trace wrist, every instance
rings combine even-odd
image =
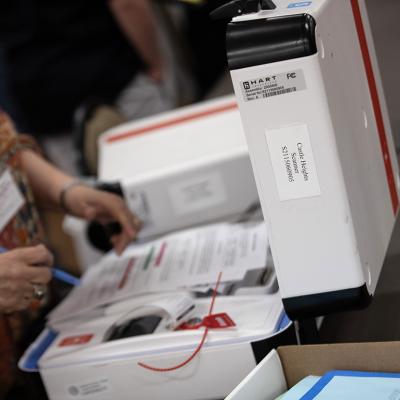
[[[78,179],[73,179],[68,181],[67,181],[61,189],[59,193],[58,199],[58,203],[62,210],[66,213],[73,213],[73,210],[68,206],[67,197],[71,190],[77,186],[86,186],[85,183]]]

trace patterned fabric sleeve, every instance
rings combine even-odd
[[[34,203],[34,199],[25,174],[22,170],[20,164],[20,151],[28,149],[39,152],[39,148],[35,141],[30,137],[26,135],[17,135],[14,127],[8,116],[0,111],[0,174],[8,167],[21,193],[25,199],[25,203],[14,218],[10,221],[2,232],[0,232],[0,245],[6,248],[11,249],[20,246],[24,246],[39,242],[43,237],[43,232],[36,207]]]
[[[21,168],[20,161],[20,151],[28,149],[39,152],[38,147],[33,139],[25,135],[18,135],[9,117],[0,110],[0,175],[8,168],[11,173],[19,189],[25,200],[24,204],[0,233],[0,246],[9,249],[38,243],[43,237],[43,231],[35,205],[33,195],[25,175]],[[23,328],[34,314],[34,310],[10,315],[0,315],[0,400],[4,398],[5,394],[15,381],[17,374],[16,364],[18,355],[18,348],[17,343]]]

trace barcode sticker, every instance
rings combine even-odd
[[[302,70],[291,71],[279,74],[260,77],[253,79],[241,82],[241,87],[243,95],[245,101],[259,100],[281,95],[292,93],[306,89],[305,77]]]

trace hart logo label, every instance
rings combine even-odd
[[[265,99],[276,96],[297,92],[306,89],[305,78],[302,69],[274,75],[264,76],[240,82],[243,95],[245,101],[249,101]]]

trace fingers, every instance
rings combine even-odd
[[[131,240],[135,238],[141,227],[141,222],[127,207],[123,199],[117,195],[103,191],[90,189],[90,197],[87,202],[83,212],[88,219],[95,219],[102,223],[106,223],[116,219],[121,224],[123,229],[131,238]]]
[[[17,253],[17,258],[26,264],[34,266],[35,265],[42,266],[51,267],[54,261],[53,256],[49,251],[44,245],[36,245],[38,246],[22,248],[14,250],[12,251]]]
[[[25,280],[32,283],[42,284],[46,285],[50,281],[52,276],[50,267],[53,265],[53,256],[44,245],[38,245],[33,247],[29,247],[13,250],[8,253],[11,257],[13,252],[20,263],[15,266],[10,272],[16,280]]]
[[[117,221],[122,227],[122,233],[113,237],[112,242],[117,253],[121,253],[130,242],[136,238],[137,234],[141,227],[141,222],[128,208],[122,198],[114,194],[84,186],[76,186],[68,192],[68,208],[76,215],[84,218],[88,220],[95,220],[103,224],[113,221]]]
[[[34,292],[32,284],[27,281],[21,280],[20,281],[10,282],[8,286],[9,286],[9,296],[10,300],[20,299],[24,298],[25,299],[32,300]]]
[[[117,235],[113,235],[110,240],[114,248],[115,252],[119,255],[121,255],[125,249],[129,244],[132,240],[131,237],[126,234],[127,233],[122,232],[122,233]]]
[[[35,293],[35,285],[43,290],[39,293],[44,293],[46,284],[51,280],[51,269],[49,268],[52,264],[53,258],[49,251],[42,245],[37,246],[12,250],[0,255],[0,312],[5,312],[10,313],[28,308],[34,297]],[[38,298],[39,290],[36,290],[36,298]]]
[[[22,281],[26,281],[32,283],[41,284],[46,285],[50,281],[52,277],[51,270],[49,267],[35,266],[29,266],[22,264],[17,264],[8,271],[5,277],[11,280],[9,281],[15,281],[17,282]]]
[[[27,280],[33,284],[46,285],[50,282],[51,278],[52,278],[51,269],[47,267],[42,267],[36,266],[34,267],[25,267],[22,273],[24,274]]]
[[[13,250],[11,250],[3,255],[5,269],[2,269],[1,275],[13,281],[27,281],[32,283],[47,284],[51,279],[51,267],[53,263],[53,256],[44,245],[38,245],[33,247],[20,248]]]
[[[131,213],[125,212],[126,213],[121,212],[117,217],[118,222],[121,224],[123,230],[120,234],[112,236],[111,241],[115,250],[118,255],[121,255],[125,249],[132,241],[136,239],[138,233],[141,227],[141,224],[139,220],[134,218]]]
[[[0,298],[0,310],[5,313],[10,313],[23,310],[28,308],[32,302],[34,298],[34,288],[29,282],[25,281],[19,281],[15,282],[9,282],[7,288],[3,288],[2,295]]]
[[[115,216],[117,220],[122,226],[123,230],[126,234],[132,240],[136,238],[137,234],[140,229],[139,220],[134,216],[130,212],[124,204],[122,204],[115,208],[114,209]]]
[[[14,313],[14,312],[26,310],[30,305],[32,301],[31,299],[25,298],[20,298],[18,299],[9,299],[5,301],[0,301],[0,309],[1,309],[3,313],[8,314]]]
[[[138,233],[142,225],[140,221],[127,207],[124,201],[119,197],[115,195],[107,193],[108,201],[104,205],[104,212],[99,212],[97,218],[103,221],[106,221],[112,219],[116,220],[121,224],[122,230],[121,234],[111,236],[111,242],[117,254],[122,254],[122,253],[132,240],[136,239]]]

